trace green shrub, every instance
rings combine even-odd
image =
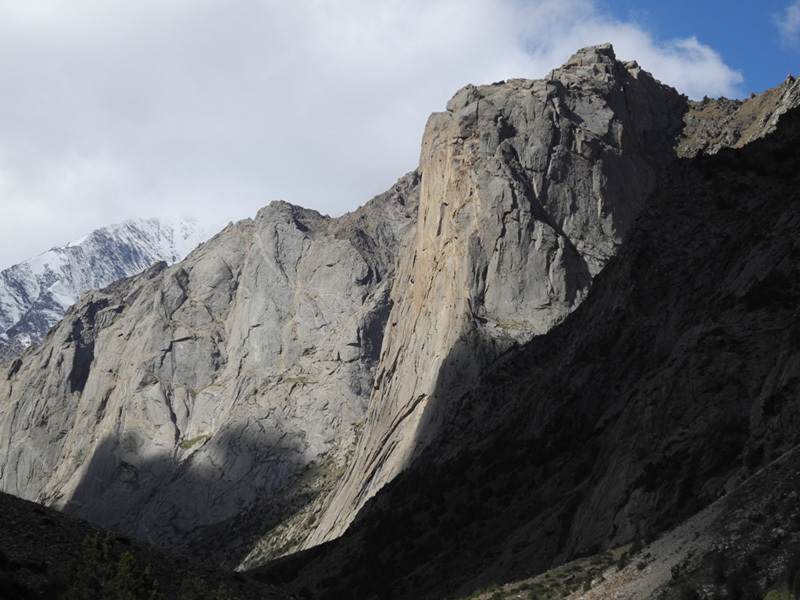
[[[786,568],[786,577],[788,590],[795,595],[800,594],[800,552],[796,550],[788,557]]]
[[[765,596],[764,600],[796,600],[796,597],[791,592],[787,591],[782,591],[772,590]]]
[[[198,578],[186,578],[181,583],[180,595],[177,600],[238,600],[232,591],[223,584],[221,584],[214,590],[210,590],[205,580]]]
[[[163,596],[158,592],[156,583],[151,576],[149,568],[141,569],[131,553],[126,552],[118,556],[113,547],[116,538],[113,532],[108,531],[105,535],[88,536],[84,539],[82,555],[73,568],[72,576],[66,592],[61,596],[62,600],[163,600]]]
[[[184,439],[179,443],[179,447],[184,450],[190,449],[194,445],[203,440],[210,437],[209,433],[189,439]]]

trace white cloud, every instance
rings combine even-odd
[[[635,59],[658,78],[692,96],[737,94],[741,78],[709,48],[693,38],[659,43],[640,27],[604,16],[590,0],[322,0],[226,2],[219,0],[73,0],[0,3],[0,79],[5,83],[0,108],[0,269],[105,224],[133,216],[188,215],[219,223],[254,215],[257,209],[277,197],[335,215],[350,210],[389,187],[397,177],[416,166],[423,127],[430,111],[442,110],[448,98],[466,83],[485,83],[512,77],[542,77],[582,46],[611,41],[622,59]]]
[[[795,0],[792,4],[788,5],[783,13],[773,16],[773,21],[777,28],[781,39],[784,44],[791,46],[795,46],[800,45],[800,0]]]

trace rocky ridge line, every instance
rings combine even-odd
[[[688,110],[684,118],[685,126],[678,144],[678,154],[684,158],[701,154],[715,154],[724,148],[740,148],[753,141],[774,132],[782,115],[800,105],[800,82],[790,75],[780,85],[742,101],[723,98],[715,99],[705,98],[701,101],[690,101]]]

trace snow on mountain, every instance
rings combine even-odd
[[[40,255],[0,271],[0,363],[8,361],[32,344],[39,342],[46,332],[63,317],[66,310],[86,291],[104,287],[116,280],[139,273],[160,260],[170,264],[180,261],[200,243],[208,238],[209,234],[195,222],[134,219],[98,229],[79,239],[62,246],[55,247]]]

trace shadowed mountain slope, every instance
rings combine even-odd
[[[107,532],[88,522],[67,516],[58,511],[0,492],[0,510],[3,525],[0,529],[0,596],[5,600],[54,600],[60,597],[72,581],[75,565],[83,555],[84,540],[88,537],[105,536]],[[261,584],[243,575],[227,572],[185,556],[176,555],[121,535],[115,535],[111,546],[114,556],[128,552],[141,570],[148,568],[160,591],[167,600],[178,599],[183,580],[204,581],[208,589],[216,589],[222,584],[240,600],[279,600],[287,597],[269,586]]]
[[[499,363],[476,389],[450,401],[436,441],[368,504],[342,539],[265,567],[260,576],[319,598],[420,598],[459,597],[491,583],[518,580],[575,558],[668,530],[726,494],[733,494],[752,474],[769,464],[773,482],[796,467],[796,460],[779,460],[797,445],[800,428],[800,195],[800,115],[795,109],[782,117],[777,133],[740,149],[678,161],[660,181],[620,252],[596,280],[584,304],[563,323]],[[778,536],[764,532],[774,563],[756,560],[760,569],[749,576],[761,585],[774,584],[799,536],[788,499]],[[755,494],[735,494],[715,526],[739,530],[764,509],[771,489]],[[753,545],[727,549],[733,566],[762,539],[754,534]],[[783,506],[785,496],[775,495],[773,507]]]

